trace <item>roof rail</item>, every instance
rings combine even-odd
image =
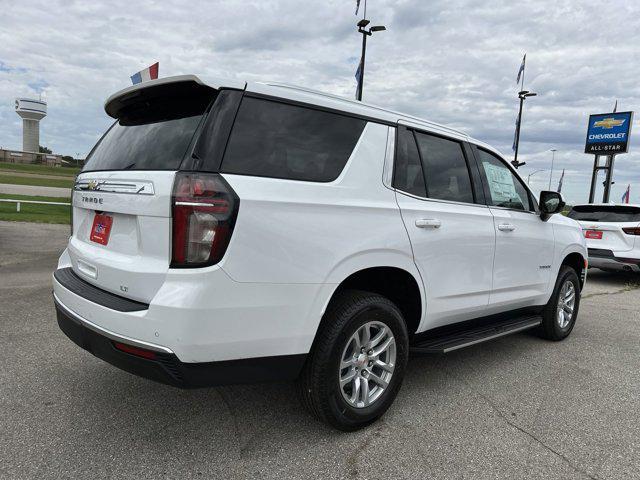
[[[277,82],[259,82],[265,85],[308,93],[341,101],[353,105],[361,106],[389,114],[396,115],[404,120],[408,120],[428,126],[444,129],[461,136],[470,137],[467,133],[457,129],[448,126],[425,120],[421,118],[399,112],[375,105],[320,91],[308,88]]]

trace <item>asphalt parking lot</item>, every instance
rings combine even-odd
[[[292,384],[267,384],[184,391],[135,377],[100,361],[71,343],[58,329],[52,304],[50,275],[68,236],[68,226],[0,222],[0,478],[4,479],[39,478],[306,478],[472,478],[619,479],[640,478],[640,284],[640,277],[607,274],[591,270],[574,334],[563,343],[549,343],[529,334],[516,335],[443,356],[412,358],[404,385],[392,409],[377,424],[359,433],[338,433],[311,419],[298,404]]]

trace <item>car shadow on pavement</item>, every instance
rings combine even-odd
[[[96,360],[91,362],[93,368],[77,373],[78,388],[72,389],[75,400],[72,405],[87,404],[93,431],[98,433],[98,438],[90,439],[99,445],[113,442],[114,433],[124,439],[132,436],[143,440],[150,451],[163,451],[167,449],[204,449],[221,460],[228,454],[235,458],[258,454],[263,455],[276,454],[283,449],[305,449],[322,442],[365,436],[386,427],[399,428],[410,425],[417,404],[427,418],[432,400],[443,404],[465,384],[459,380],[471,375],[481,359],[493,368],[500,369],[505,358],[522,354],[523,343],[532,348],[542,340],[519,333],[508,340],[494,342],[489,346],[477,346],[447,355],[412,357],[409,361],[404,384],[390,412],[375,426],[353,434],[343,434],[315,420],[300,405],[294,383],[280,383],[228,386],[206,389],[183,390],[139,378],[117,370]]]
[[[589,286],[589,278],[597,279],[600,287],[619,287],[621,288],[632,285],[640,285],[640,273],[622,272],[607,272],[594,268],[588,269],[587,284],[587,289]]]

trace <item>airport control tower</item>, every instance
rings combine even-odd
[[[26,152],[38,153],[39,149],[39,126],[40,120],[46,116],[47,110],[47,106],[46,102],[40,100],[21,98],[15,99],[15,108],[16,112],[23,120],[23,145],[22,150]]]

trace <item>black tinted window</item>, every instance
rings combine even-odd
[[[416,136],[424,165],[427,185],[427,196],[430,198],[470,203],[474,202],[471,182],[467,165],[461,145],[459,142],[417,132]]]
[[[222,165],[222,172],[289,179],[324,182],[335,180],[341,172],[352,152],[365,126],[366,121],[341,115],[259,99],[245,97],[242,101],[229,141]]]
[[[397,132],[398,138],[394,174],[394,187],[400,190],[417,196],[426,197],[426,190],[421,162],[414,137],[413,132],[404,128],[400,127]]]
[[[611,206],[589,205],[573,207],[567,216],[576,220],[589,221],[612,222],[640,222],[640,208],[628,206]]]
[[[88,157],[83,171],[96,170],[120,170],[125,169],[140,170],[174,170],[179,168],[196,130],[208,106],[216,95],[215,91],[187,82],[156,86],[134,92],[109,105],[110,113],[118,119],[94,148]]]
[[[504,162],[492,154],[478,148],[481,171],[484,177],[488,192],[490,205],[521,210],[532,210],[528,193],[519,178],[517,178]]]
[[[195,116],[160,122],[133,126],[123,126],[117,121],[99,143],[88,158],[84,171],[95,170],[146,169],[169,170],[178,169],[200,120],[201,116]]]

